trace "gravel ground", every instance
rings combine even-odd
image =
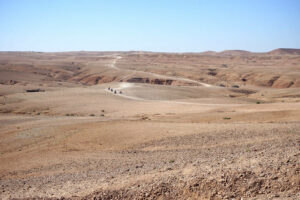
[[[288,199],[298,199],[300,190],[300,123],[260,123],[254,124],[243,123],[239,124],[215,124],[217,130],[182,136],[169,137],[131,146],[124,150],[92,152],[85,157],[32,169],[12,172],[8,174],[2,174],[0,182],[1,187],[0,196],[4,199],[17,198],[58,199],[62,198],[75,199],[234,199],[267,199],[271,198]]]

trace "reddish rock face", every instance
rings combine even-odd
[[[280,80],[276,82],[272,87],[277,88],[289,88],[293,86],[294,84],[294,82],[293,81],[285,80]]]
[[[149,83],[150,82],[148,78],[134,77],[136,78],[131,78],[127,80],[127,82],[136,83]]]
[[[151,80],[151,84],[168,85],[172,85],[173,80],[159,79],[153,79],[155,80]]]
[[[127,80],[127,82],[134,83],[146,83],[150,84],[165,85],[175,85],[180,86],[178,85],[187,86],[198,85],[195,83],[189,82],[176,80],[168,79],[152,79],[139,77],[135,77]]]

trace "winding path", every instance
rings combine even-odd
[[[205,87],[218,87],[208,84],[204,83],[194,80],[186,78],[177,77],[162,75],[151,72],[147,72],[135,70],[125,69],[121,69],[117,67],[116,66],[117,61],[120,59],[122,59],[122,57],[118,55],[116,57],[114,54],[114,59],[112,62],[109,66],[111,68],[118,70],[122,70],[131,71],[132,73],[123,77],[123,79],[137,72],[140,73],[151,74],[149,75],[155,76],[159,78],[169,79],[183,81],[189,82],[196,83]],[[210,104],[198,103],[186,102],[178,101],[158,100],[151,100],[127,95],[123,93],[123,94],[117,93],[121,90],[127,88],[133,87],[135,86],[134,83],[133,83],[124,82],[120,84],[119,87],[113,89],[118,91],[116,94],[107,89],[104,89],[105,91],[121,97],[133,100],[144,101],[152,101],[161,102],[176,103],[180,104],[199,105],[212,105],[216,106],[221,105],[225,105],[223,104]],[[230,105],[232,104],[228,104],[226,105]]]
[[[175,80],[188,82],[193,83],[195,83],[201,85],[205,87],[218,87],[205,83],[190,79],[187,78],[177,77],[170,76],[157,74],[152,72],[148,72],[136,70],[124,69],[124,70],[134,72],[133,73],[139,72],[137,73],[143,73],[147,74],[160,78]],[[119,70],[123,70],[117,67],[116,68],[116,64],[117,60],[124,58],[120,56],[114,56],[115,59],[112,62],[109,66],[111,68]],[[123,79],[128,77],[130,74],[123,77]]]
[[[122,84],[121,82],[117,88],[111,88],[115,91],[116,89],[117,93],[116,94],[113,92],[107,89],[103,89],[107,92],[111,93],[111,94],[119,96],[125,98],[133,100],[143,101],[152,102],[158,102],[173,103],[180,104],[193,105],[210,106],[225,106],[223,105],[232,106],[238,106],[235,104],[221,104],[203,103],[197,103],[180,101],[164,100],[154,100],[142,98],[131,96],[127,96],[129,95],[124,94],[124,92],[121,94],[118,92],[124,89],[129,88],[135,87],[135,85],[136,84],[132,83],[123,82]]]

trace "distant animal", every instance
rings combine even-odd
[[[115,90],[114,93],[115,94],[118,92]]]
[[[122,94],[122,91],[120,91],[119,94]]]

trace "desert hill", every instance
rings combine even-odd
[[[174,85],[193,85],[198,81],[217,86],[224,85],[228,87],[235,85],[241,86],[270,87],[279,88],[300,87],[299,76],[299,64],[300,57],[295,54],[296,50],[282,50],[273,50],[273,52],[279,52],[275,55],[271,54],[258,54],[240,50],[228,51],[217,53],[213,52],[199,53],[183,53],[179,54],[171,53],[139,52],[72,52],[52,53],[30,52],[0,52],[0,82],[3,84],[26,84],[28,82],[26,77],[30,77],[29,80],[44,80],[52,83],[57,82],[80,83],[90,85],[112,82],[113,81],[122,81]],[[117,57],[118,61],[115,68],[110,67]],[[193,80],[192,81],[180,80],[177,78],[179,77]]]
[[[300,49],[283,48],[282,48],[278,48],[280,49],[276,49],[269,52],[270,54],[283,55],[283,54],[286,55],[288,54],[293,55],[300,55]]]
[[[251,52],[243,50],[226,50],[221,52],[217,53],[220,55],[237,56],[246,55],[251,53]]]
[[[125,52],[0,52],[0,199],[49,199],[53,200],[106,199],[234,199],[300,199],[300,150],[300,56],[293,51],[276,50],[272,53],[257,53],[236,50],[232,51],[193,53],[166,53],[135,51]]]

